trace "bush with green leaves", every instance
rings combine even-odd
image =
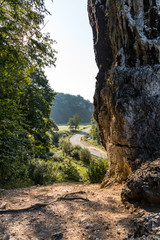
[[[72,149],[72,144],[68,141],[64,140],[64,138],[61,138],[59,142],[59,146],[60,146],[64,154],[69,155],[70,155],[71,152],[73,148]]]
[[[72,150],[70,156],[71,154],[71,157],[77,160],[80,160],[80,153],[82,149],[83,148],[79,145],[74,145],[73,147],[72,145]]]
[[[76,149],[73,149],[71,153],[71,157],[72,157],[77,160],[80,160],[80,150]]]
[[[81,178],[77,169],[71,162],[72,161],[66,160],[68,161],[65,161],[61,168],[62,168],[63,176],[63,181],[80,181],[81,179]]]
[[[97,159],[95,158],[91,160],[90,163],[88,170],[88,178],[91,183],[101,183],[105,176],[106,172],[108,168],[108,162],[107,160],[103,158],[99,159]]]
[[[52,132],[51,140],[53,145],[57,147],[58,147],[59,141],[59,133],[57,132]]]
[[[86,164],[89,164],[91,159],[91,155],[88,149],[84,148],[83,147],[80,151],[80,160]]]
[[[64,157],[62,153],[62,151],[57,151],[59,152],[55,152],[52,158],[53,161],[56,162],[63,162],[64,161]]]
[[[69,136],[70,135],[70,131],[52,131],[51,134],[52,144],[56,146],[57,148],[59,146],[59,142],[61,138],[64,138]]]
[[[32,142],[30,140],[27,135],[27,133],[23,128],[17,127],[17,131],[13,133],[6,129],[4,130],[8,133],[5,135],[1,134],[0,141],[0,186],[4,186],[3,187],[7,184],[9,187],[9,181],[11,184],[14,182],[16,186],[21,178],[21,182],[25,182],[28,177],[27,172],[27,166],[30,159],[33,154]]]
[[[91,123],[91,129],[90,133],[91,133],[92,140],[97,141],[95,142],[99,145],[103,145],[101,143],[100,133],[99,132],[99,128],[97,123],[96,120],[95,120],[93,115],[92,114]]]
[[[59,131],[59,138],[63,138],[62,137],[64,138],[70,136],[70,131],[66,130],[62,131]]]
[[[51,183],[55,182],[56,178],[56,176],[55,171],[56,173],[55,166],[54,167],[53,162],[49,161],[45,162],[44,160],[39,159],[35,159],[31,161],[29,167],[29,176],[33,184],[38,184],[42,185],[44,184]]]
[[[79,145],[75,145],[74,144],[73,149],[80,150],[83,148]]]

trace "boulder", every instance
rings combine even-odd
[[[132,174],[129,177],[122,191],[122,200],[125,201],[125,200],[130,201],[135,201],[146,200],[150,203],[155,203],[160,204],[160,158],[152,162],[148,162],[144,164]]]

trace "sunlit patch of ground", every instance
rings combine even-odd
[[[0,239],[4,239],[8,235],[10,240],[27,240],[32,239],[36,240],[49,239],[80,240],[97,239],[95,238],[103,239],[118,240],[127,237],[132,228],[132,221],[133,215],[121,204],[120,194],[122,186],[121,185],[113,186],[107,189],[101,189],[99,184],[66,183],[57,183],[49,186],[24,188],[24,189],[13,190],[5,191],[1,203],[4,207],[4,209],[21,209],[32,205],[36,203],[47,203],[57,199],[65,194],[82,191],[86,193],[79,194],[82,198],[86,198],[90,201],[86,201],[82,199],[72,200],[55,201],[44,207],[32,211],[12,213],[13,214],[0,214]]]

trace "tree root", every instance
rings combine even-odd
[[[89,199],[78,196],[75,196],[77,194],[86,194],[85,192],[81,191],[78,192],[75,192],[62,195],[62,196],[57,198],[57,199],[52,201],[48,203],[37,203],[26,208],[18,209],[12,209],[2,210],[1,209],[0,214],[8,214],[24,212],[31,211],[47,206],[55,202],[61,201],[65,200],[63,201],[70,200],[68,201],[77,200],[89,201]],[[74,196],[72,196],[73,194]]]

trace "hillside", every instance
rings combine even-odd
[[[57,93],[56,98],[55,96],[54,106],[52,107],[52,111],[51,116],[57,124],[65,124],[68,122],[69,118],[72,118],[74,114],[78,113],[79,114],[81,119],[81,123],[89,123],[90,121],[93,110],[93,105],[89,100],[85,100],[84,98],[79,95],[75,96],[75,95],[66,94],[62,93]]]

